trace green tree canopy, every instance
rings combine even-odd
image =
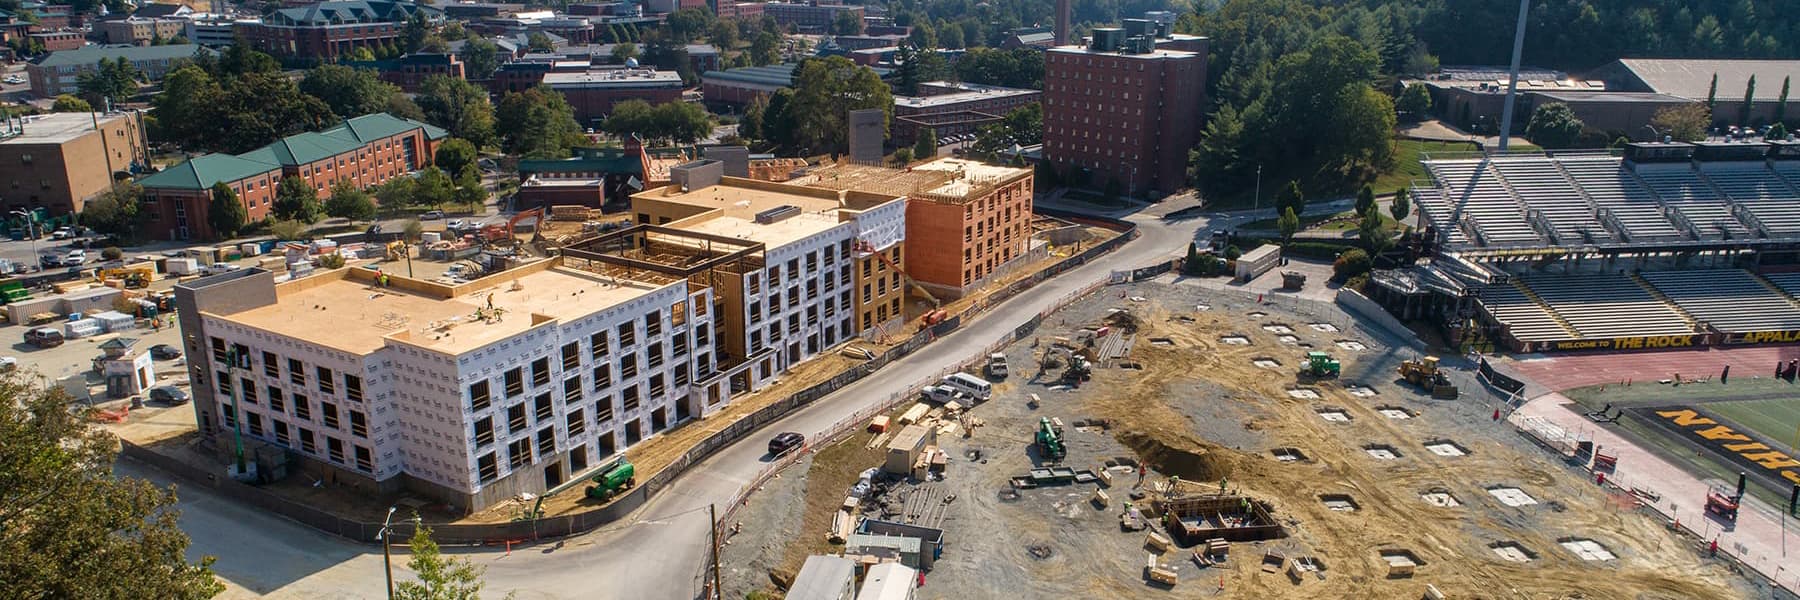
[[[369,195],[349,179],[341,179],[330,188],[330,196],[325,202],[323,208],[325,214],[335,218],[344,218],[353,221],[363,221],[373,219],[377,211],[375,204]]]
[[[128,181],[116,183],[104,192],[86,202],[80,214],[80,222],[85,226],[106,235],[130,240],[135,237],[141,221],[140,214],[142,191],[140,187]]]
[[[466,169],[456,179],[456,188],[453,193],[453,199],[457,204],[467,207],[472,211],[479,212],[489,196],[488,190],[484,187],[480,178],[474,169]]]
[[[411,557],[407,564],[416,577],[418,581],[397,580],[394,596],[397,600],[480,600],[479,592],[484,586],[482,579],[484,568],[475,565],[466,559],[444,557],[431,535],[431,528],[420,525],[408,541]]]
[[[1300,221],[1298,217],[1291,207],[1283,210],[1278,220],[1278,227],[1283,246],[1285,247],[1291,244],[1293,238],[1300,228]]]
[[[1299,182],[1295,180],[1289,182],[1279,190],[1274,199],[1274,206],[1277,213],[1282,214],[1290,210],[1297,214],[1304,214],[1306,203],[1304,192],[1300,188]]]
[[[195,563],[185,560],[189,539],[179,526],[174,489],[160,488],[145,480],[113,473],[118,444],[110,434],[88,422],[86,411],[73,409],[72,399],[59,391],[47,391],[29,384],[36,378],[15,374],[0,378],[0,524],[0,578],[11,598],[152,598],[194,600],[210,598],[224,590],[211,571],[212,556]]]
[[[1028,48],[1019,48],[1008,50],[989,48],[971,48],[955,63],[955,73],[961,81],[980,84],[1033,89],[1042,89],[1045,69],[1043,52]]]
[[[1418,83],[1408,85],[1395,103],[1396,109],[1401,112],[1406,113],[1416,119],[1425,117],[1432,106],[1432,100],[1429,93],[1428,86]]]
[[[57,96],[52,106],[52,112],[92,112],[93,109],[90,103],[79,97],[67,93]]]
[[[248,210],[235,192],[223,182],[216,182],[211,189],[208,211],[208,224],[220,240],[235,238],[248,221]]]
[[[1579,138],[1584,125],[1567,104],[1553,102],[1538,106],[1533,112],[1526,128],[1526,137],[1539,146],[1550,149],[1558,149],[1572,147]]]
[[[303,179],[292,175],[281,180],[277,187],[273,208],[273,212],[277,219],[295,220],[309,224],[317,221],[321,210],[317,190]]]
[[[1402,222],[1411,214],[1410,197],[1410,188],[1401,188],[1397,190],[1390,206],[1390,214],[1396,222]]]
[[[640,54],[639,50],[636,44],[629,42],[622,42],[614,45],[611,53],[611,57],[614,62],[622,64],[630,59],[637,58]]]
[[[398,88],[379,80],[373,70],[357,69],[341,65],[323,65],[309,70],[298,84],[300,91],[324,101],[337,116],[346,118],[386,111],[391,97],[399,92]]]
[[[427,122],[449,130],[452,135],[468,140],[478,146],[486,146],[494,140],[495,130],[495,115],[487,91],[465,80],[442,75],[430,76],[422,82],[415,101],[426,117]]]
[[[1358,214],[1364,214],[1368,212],[1370,208],[1376,206],[1376,198],[1372,187],[1368,185],[1364,185],[1358,192],[1355,204],[1355,208]]]
[[[448,173],[461,174],[475,166],[478,156],[477,150],[471,142],[458,138],[451,138],[439,144],[434,156],[434,163]]]
[[[381,184],[373,190],[373,194],[379,202],[381,207],[390,210],[425,203],[414,200],[417,193],[417,181],[410,177],[395,177]]]
[[[485,80],[491,78],[502,62],[498,46],[485,38],[473,37],[465,41],[459,56],[464,63],[466,78],[474,80]]]
[[[749,50],[752,66],[766,66],[781,62],[782,52],[782,42],[780,34],[764,31],[756,35]]]
[[[454,200],[454,181],[447,173],[435,166],[421,170],[415,180],[411,200],[414,204],[434,207]]]
[[[1695,102],[1682,105],[1659,109],[1652,117],[1651,124],[1661,134],[1671,137],[1674,141],[1691,142],[1703,141],[1711,121],[1711,115],[1705,104]]]
[[[808,154],[846,151],[848,145],[848,111],[863,109],[880,109],[884,111],[883,128],[884,135],[892,116],[893,98],[889,86],[872,70],[840,56],[802,60],[795,72],[792,99],[786,108],[787,115],[792,121],[799,149]]]
[[[573,112],[563,95],[543,85],[520,92],[508,93],[501,101],[495,130],[501,138],[502,149],[511,154],[533,158],[558,158],[566,156],[570,148],[584,141],[583,130],[574,118]]]
[[[937,135],[934,128],[927,127],[919,130],[916,135],[916,139],[913,148],[913,155],[920,160],[931,160],[937,156]]]

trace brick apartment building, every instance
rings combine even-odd
[[[464,63],[455,54],[429,53],[407,55],[396,59],[379,61],[360,61],[345,63],[353,67],[375,69],[380,80],[396,85],[406,92],[415,94],[424,80],[433,76],[441,75],[459,79],[466,79]]]
[[[87,200],[107,190],[115,179],[147,163],[146,143],[134,115],[118,113],[55,113],[0,121],[0,195],[5,209],[44,208],[54,215],[79,212]]]
[[[1033,169],[999,166],[957,158],[945,158],[909,167],[904,170],[844,163],[819,169],[789,183],[823,188],[906,195],[906,237],[919,243],[906,244],[904,255],[905,272],[941,299],[960,297],[1007,264],[1027,254],[1030,245],[1034,175]]]
[[[729,18],[744,20],[759,20],[764,14],[764,3],[758,2],[742,2],[720,1],[717,6],[717,17],[722,19]]]
[[[433,20],[441,20],[443,11],[433,6],[395,0],[330,0],[311,5],[277,10],[260,22],[240,24],[239,29],[252,48],[283,58],[309,59],[330,62],[358,48],[373,47],[391,43],[397,46],[407,21],[417,12]]]
[[[840,13],[848,12],[853,14],[860,20],[864,15],[864,7],[855,5],[829,4],[814,2],[769,2],[762,5],[763,14],[770,16],[779,24],[785,27],[791,25],[800,33],[821,33],[827,31]]]
[[[44,31],[30,33],[28,38],[41,44],[46,52],[53,52],[81,49],[87,43],[82,32],[64,30],[62,31]]]
[[[615,104],[626,100],[639,99],[653,104],[680,101],[684,88],[679,75],[672,71],[638,68],[620,68],[616,69],[592,69],[574,73],[552,72],[544,76],[543,83],[564,96],[573,109],[576,122],[585,128],[597,128],[600,121],[610,114]]]
[[[267,146],[238,155],[207,154],[138,180],[145,193],[142,208],[148,238],[177,240],[215,238],[207,217],[212,185],[222,182],[234,190],[245,204],[250,221],[261,219],[271,212],[277,184],[286,177],[299,177],[317,189],[322,200],[329,198],[329,187],[344,178],[365,189],[430,165],[438,143],[449,135],[444,130],[414,121],[380,113],[353,118],[332,129],[289,136]]]
[[[1114,179],[1131,196],[1148,192],[1169,193],[1186,186],[1187,152],[1198,140],[1201,106],[1205,106],[1206,53],[1156,48],[1157,38],[1139,35],[1126,39],[1122,29],[1098,28],[1090,46],[1061,46],[1046,51],[1044,102],[1044,158],[1060,169],[1086,174],[1088,186],[1103,186]],[[1189,48],[1205,46],[1206,39],[1186,36],[1174,42]]]
[[[126,59],[143,74],[144,79],[152,83],[160,81],[167,73],[195,59],[201,53],[213,52],[196,44],[141,47],[108,47],[98,46],[48,53],[32,60],[26,67],[32,93],[40,97],[49,97],[78,91],[79,75],[93,71],[100,60]]]
[[[979,127],[1000,121],[1008,112],[1039,102],[1043,93],[1038,90],[1009,88],[957,82],[936,81],[919,84],[919,96],[895,96],[894,119],[891,129],[892,143],[899,146],[911,145],[916,141],[917,133],[930,127],[939,137],[976,132]]]
[[[187,19],[153,18],[133,16],[128,18],[100,21],[94,24],[94,29],[101,33],[109,44],[148,46],[159,40],[168,40],[184,35]]]

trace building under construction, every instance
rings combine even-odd
[[[907,245],[904,256],[908,274],[940,298],[960,297],[1010,262],[1029,253],[1035,173],[1029,168],[1001,166],[957,158],[945,158],[901,169],[843,163],[816,169],[804,177],[789,183],[836,190],[850,190],[906,197],[906,237],[932,243]]]
[[[816,189],[723,176],[720,161],[704,160],[673,168],[674,184],[633,195],[634,227],[584,240],[564,249],[565,260],[589,263],[595,269],[627,279],[657,281],[685,280],[692,294],[709,293],[718,339],[696,339],[696,345],[716,342],[717,362],[736,390],[754,390],[792,366],[860,335],[879,335],[902,321],[902,254],[906,200],[900,196]]]

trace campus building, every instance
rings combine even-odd
[[[287,177],[298,177],[314,187],[322,200],[329,198],[331,185],[346,179],[364,190],[431,165],[437,146],[449,133],[433,126],[381,113],[348,119],[340,126],[320,132],[298,134],[240,155],[210,154],[200,156],[138,180],[144,194],[141,209],[147,238],[178,240],[216,238],[208,219],[212,186],[222,182],[234,191],[245,205],[250,222],[271,214],[277,185]]]
[[[653,105],[679,101],[684,88],[680,76],[672,71],[660,71],[649,68],[614,68],[610,69],[590,69],[577,72],[562,72],[552,71],[544,75],[542,83],[564,96],[572,108],[576,122],[585,128],[596,129],[617,103],[634,99],[643,100]]]
[[[632,195],[632,211],[640,226],[612,237],[641,236],[668,250],[642,253],[676,266],[733,254],[739,257],[731,268],[712,271],[707,282],[722,305],[716,316],[720,333],[718,357],[736,389],[757,389],[793,366],[860,335],[881,333],[903,319],[902,279],[907,212],[905,199],[901,195],[820,189],[723,176],[723,162],[703,159],[674,169],[672,185]]]
[[[841,13],[851,13],[860,21],[864,15],[864,7],[857,5],[831,4],[809,1],[807,2],[767,2],[762,5],[763,14],[772,17],[779,25],[786,27],[791,25],[795,31],[802,33],[822,33],[827,31]]]
[[[168,40],[184,35],[187,19],[163,18],[153,18],[132,16],[121,19],[99,21],[94,24],[94,29],[103,35],[109,44],[148,46],[159,40]]]
[[[107,190],[115,180],[147,166],[147,145],[139,123],[132,114],[80,112],[29,116],[0,121],[0,197],[6,210],[44,208],[52,214],[79,213],[87,200]]]
[[[84,34],[79,31],[65,30],[32,32],[28,35],[29,39],[43,45],[44,51],[53,52],[81,49],[86,43]]]
[[[53,97],[57,95],[77,93],[80,76],[95,70],[100,60],[115,61],[123,57],[142,73],[144,80],[151,83],[159,82],[168,73],[192,61],[203,52],[208,53],[213,51],[193,44],[142,47],[126,46],[96,46],[49,53],[32,60],[26,67],[32,93],[40,97]]]
[[[1039,102],[1043,92],[1037,90],[1010,88],[958,82],[934,81],[919,84],[917,96],[894,96],[894,118],[891,130],[891,143],[898,146],[908,146],[914,143],[919,132],[931,128],[938,137],[974,133],[982,126],[999,122],[1011,111]]]
[[[583,474],[650,436],[724,405],[726,390],[715,382],[704,386],[699,378],[713,371],[711,296],[705,288],[692,292],[683,280],[633,280],[587,262],[551,258],[453,287],[361,268],[339,269],[277,284],[273,273],[255,268],[183,283],[175,289],[199,430],[217,446],[229,448],[235,427],[248,439],[284,448],[317,478],[372,492],[390,493],[404,489],[470,513],[524,493],[538,494]]]
[[[276,10],[260,22],[239,24],[238,29],[252,48],[283,58],[313,59],[329,63],[359,48],[374,48],[386,45],[399,46],[406,22],[417,12],[434,21],[443,19],[441,10],[433,6],[395,0],[331,0],[310,5]]]
[[[1206,38],[1173,40],[1186,48],[1201,47],[1200,52],[1159,48],[1157,38],[1146,35],[1126,37],[1124,29],[1096,28],[1090,46],[1060,46],[1046,51],[1044,102],[1044,158],[1066,173],[1073,173],[1071,180],[1098,187],[1115,180],[1128,194],[1169,193],[1186,186],[1187,153],[1198,139],[1201,112],[1193,107],[1206,105]]]
[[[1027,254],[1030,248],[1034,171],[1028,168],[1006,167],[957,158],[945,158],[900,169],[844,163],[814,170],[790,183],[822,188],[902,195],[906,196],[906,238],[926,243],[907,244],[904,254],[905,273],[939,297],[958,298],[1013,261]]]

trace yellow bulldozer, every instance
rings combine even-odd
[[[1459,390],[1440,369],[1438,356],[1428,356],[1417,359],[1404,360],[1397,369],[1400,376],[1406,381],[1422,389],[1437,399],[1455,399],[1459,397]]]

